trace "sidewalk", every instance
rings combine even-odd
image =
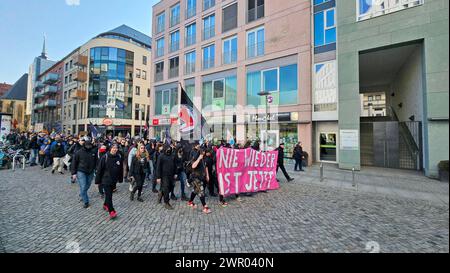
[[[287,163],[286,168],[291,176],[295,178],[295,182],[314,184],[318,185],[336,187],[345,190],[361,192],[381,194],[387,196],[393,196],[428,201],[439,204],[449,206],[449,183],[439,181],[427,178],[421,173],[416,171],[393,169],[370,167],[363,167],[361,171],[355,171],[355,182],[356,186],[353,186],[352,177],[352,172],[339,169],[335,164],[324,164],[324,180],[320,182],[320,165],[316,164],[305,169],[305,172],[293,172],[294,165]]]

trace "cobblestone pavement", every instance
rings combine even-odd
[[[207,198],[213,214],[203,215],[200,209],[194,210],[187,207],[185,202],[174,201],[175,210],[168,211],[156,203],[156,196],[147,188],[144,194],[145,203],[129,202],[128,184],[119,184],[118,193],[114,194],[114,203],[119,215],[116,220],[109,220],[106,213],[101,209],[102,201],[96,192],[96,185],[90,189],[91,207],[83,209],[78,197],[78,185],[69,183],[68,175],[53,175],[38,168],[28,168],[23,171],[0,171],[0,252],[163,252],[368,252],[372,250],[383,252],[449,252],[449,209],[448,204],[350,190],[322,185],[301,182],[301,177],[291,183],[282,183],[279,190],[243,198],[242,202],[231,199],[227,208],[219,208],[217,198]]]

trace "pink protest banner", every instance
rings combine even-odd
[[[279,184],[276,179],[276,170],[278,155],[278,151],[264,152],[257,151],[250,148],[238,150],[239,149],[220,148],[216,154],[216,168],[220,194],[226,196],[239,193],[254,192],[269,190],[274,190],[279,188]]]

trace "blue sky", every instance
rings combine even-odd
[[[28,71],[28,67],[32,62],[34,57],[38,56],[42,50],[43,34],[47,35],[47,50],[50,60],[59,60],[68,54],[73,50],[98,34],[125,24],[150,36],[151,26],[152,6],[160,0],[0,0],[0,83],[6,82],[12,84]]]

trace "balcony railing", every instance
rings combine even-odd
[[[34,96],[34,98],[40,98],[44,97],[44,95],[42,91],[35,91]]]
[[[188,75],[195,73],[195,63],[192,63],[188,62],[187,64],[186,62],[185,69],[185,74]]]
[[[214,6],[215,4],[215,0],[204,0],[203,5],[203,11],[204,11]]]
[[[237,52],[235,51],[227,51],[222,54],[222,60],[223,64],[232,64],[237,62]]]
[[[214,37],[215,33],[215,26],[210,26],[212,27],[205,28],[203,31],[203,36],[202,34],[203,40],[211,39],[210,38]]]
[[[35,84],[35,90],[39,90],[45,87],[45,83],[44,85],[41,81],[37,81]]]
[[[87,92],[84,90],[74,90],[76,91],[72,91],[71,96],[72,99],[83,100],[85,100],[87,96]]]
[[[176,42],[171,43],[170,47],[170,51],[171,53],[179,50],[180,44],[178,41]]]
[[[196,35],[188,35],[189,36],[186,36],[185,40],[185,44],[186,48],[188,46],[190,46],[196,43]]]
[[[175,16],[171,18],[170,22],[170,26],[173,27],[178,24],[180,23],[180,16]]]
[[[34,110],[39,110],[43,108],[44,106],[44,104],[42,103],[37,103],[39,104],[34,104]]]
[[[209,69],[214,67],[215,66],[214,59],[215,58],[207,58],[209,59],[204,59],[203,62],[203,70]]]
[[[169,69],[169,78],[171,78],[178,77],[179,73],[179,67],[177,67]]]
[[[161,71],[160,73],[155,73],[155,82],[162,81],[164,79],[164,75]]]
[[[78,71],[74,74],[73,78],[74,80],[79,82],[83,82],[87,81],[87,73],[82,71]]]
[[[43,94],[53,94],[57,93],[59,88],[56,86],[47,85],[43,90]]]
[[[253,58],[260,56],[263,56],[265,53],[265,42],[260,42],[262,43],[250,44],[247,48],[247,57],[248,59]]]
[[[188,8],[186,11],[186,19],[188,19],[196,15],[196,8]]]
[[[59,78],[59,74],[55,73],[50,73],[46,75],[45,75],[43,80],[43,84],[53,84],[57,82],[58,82]]]
[[[249,23],[256,20],[264,17],[264,5],[262,5],[255,8],[248,10],[247,17],[247,22]]]
[[[87,66],[88,62],[88,57],[86,56],[81,55],[77,55],[73,60],[74,60],[74,64],[80,66]]]
[[[380,16],[401,10],[418,6],[423,4],[424,0],[399,0],[395,1],[389,0],[356,0],[357,9],[358,11],[358,15],[357,20],[359,21],[368,19]]]
[[[43,106],[46,107],[56,107],[57,105],[57,104],[56,100],[48,99],[50,100],[45,101]]]

